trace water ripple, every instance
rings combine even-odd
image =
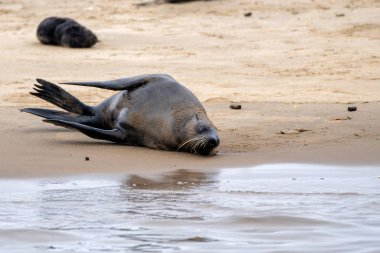
[[[0,180],[0,252],[158,252],[269,252],[287,250],[291,252],[344,252],[375,252],[380,250],[378,235],[380,231],[380,192],[379,167],[339,167],[308,165],[268,165],[253,168],[239,169],[227,169],[209,172],[179,170],[171,173],[155,175],[85,175],[72,177],[23,180]]]

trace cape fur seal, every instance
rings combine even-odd
[[[87,48],[93,46],[98,40],[95,34],[91,31],[78,23],[75,20],[68,18],[50,17],[43,20],[39,25],[37,29],[37,38],[42,44],[57,45],[74,48]]]
[[[133,77],[102,82],[70,82],[62,84],[89,86],[112,90],[121,91],[95,106],[86,105],[57,85],[38,78],[34,90],[31,94],[49,102],[69,112],[35,108],[27,108],[20,110],[45,118],[45,122],[69,128],[73,128],[92,138],[106,140],[127,145],[144,146],[155,149],[184,151],[202,155],[209,155],[219,144],[219,138],[216,128],[208,118],[205,109],[192,92],[180,84],[169,75],[161,74],[154,74],[150,75],[142,75]]]

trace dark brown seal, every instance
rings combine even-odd
[[[37,38],[42,44],[57,45],[74,48],[87,48],[92,46],[99,41],[98,40],[95,34],[90,30],[80,24],[74,20],[69,18],[50,17],[43,20],[39,25],[37,29]]]
[[[38,83],[31,94],[52,103],[68,112],[36,108],[27,108],[20,110],[45,118],[44,122],[75,129],[93,138],[111,141],[128,145],[143,146],[155,149],[184,151],[204,155],[210,154],[219,144],[219,139],[216,128],[208,118],[205,109],[192,92],[180,84],[170,76],[161,74],[145,75],[103,82],[71,82],[63,84],[88,86],[121,91],[95,106],[88,106],[58,86],[45,80],[37,79]]]

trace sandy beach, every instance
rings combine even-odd
[[[151,170],[181,168],[211,168],[248,166],[261,163],[298,162],[357,164],[364,163],[380,164],[380,19],[380,2],[375,0],[347,1],[263,1],[241,0],[199,1],[183,4],[154,4],[138,7],[142,1],[85,1],[73,2],[51,1],[10,1],[0,2],[1,37],[0,108],[2,121],[0,149],[1,153],[0,177],[17,177],[84,172]],[[127,147],[94,140],[75,132],[44,123],[39,118],[17,111],[24,107],[51,107],[47,103],[30,95],[36,77],[57,83],[67,81],[107,80],[147,73],[168,73],[191,90],[204,105],[210,118],[218,128],[221,143],[216,156],[206,158],[188,154],[150,150],[145,148]],[[73,49],[42,45],[36,40],[35,32],[38,22],[49,16],[72,17],[95,32],[101,41],[91,49]],[[114,92],[82,87],[64,87],[87,104],[95,105]],[[242,104],[242,110],[232,110],[228,107],[232,101]],[[347,112],[347,106],[357,106],[357,112]],[[87,155],[91,161],[84,161]]]

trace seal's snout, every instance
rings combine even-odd
[[[220,142],[218,137],[209,137],[204,145],[203,145],[197,149],[197,153],[201,155],[207,155],[211,154],[214,149],[218,146]]]
[[[218,137],[212,137],[208,139],[207,146],[210,146],[210,148],[214,148],[218,146],[220,142]]]

